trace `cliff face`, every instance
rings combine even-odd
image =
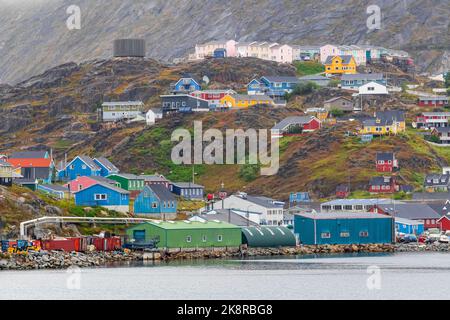
[[[450,39],[449,24],[450,6],[447,1],[433,0],[375,0],[371,1],[345,0],[337,2],[333,0],[314,1],[308,0],[232,0],[228,1],[172,0],[137,0],[124,2],[120,0],[13,0],[0,0],[0,83],[14,83],[40,73],[49,68],[71,61],[79,62],[91,59],[106,58],[112,56],[112,40],[122,37],[141,37],[147,39],[148,57],[165,60],[185,55],[198,43],[216,39],[259,40],[286,42],[298,44],[313,44],[332,43],[363,44],[368,43],[406,50],[413,54],[423,71],[440,71],[450,68]],[[367,17],[366,7],[373,4],[380,5],[382,16],[381,29],[369,32],[366,25]],[[70,30],[65,26],[69,15],[65,12],[70,5],[78,5],[81,9],[81,30]]]

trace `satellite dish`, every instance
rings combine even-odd
[[[209,77],[205,75],[203,78],[203,82],[208,85],[210,82],[210,81]]]

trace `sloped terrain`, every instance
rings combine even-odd
[[[139,37],[147,40],[148,57],[167,61],[190,53],[196,44],[212,40],[231,39],[242,41],[270,41],[317,45],[327,43],[380,45],[409,51],[417,61],[421,70],[438,72],[446,70],[450,67],[449,8],[448,1],[434,0],[343,0],[339,1],[329,0],[318,1],[304,0],[242,0],[220,1],[178,0],[136,0],[132,1],[112,0],[29,0],[0,0],[0,83],[16,83],[55,66],[71,61],[80,62],[88,60],[110,58],[112,54],[112,43],[114,39]],[[366,25],[369,16],[366,12],[368,6],[376,4],[381,8],[381,29],[369,31]],[[77,4],[81,11],[81,30],[69,30],[66,26],[66,20],[70,17],[66,13],[67,7]]]
[[[200,62],[170,66],[148,59],[114,59],[88,62],[80,64],[70,63],[57,67],[23,82],[17,86],[3,87],[0,96],[0,154],[22,149],[51,148],[57,160],[62,160],[66,153],[69,159],[78,154],[87,154],[93,156],[106,155],[125,172],[139,173],[161,173],[174,180],[189,181],[192,177],[193,167],[173,165],[170,158],[172,148],[171,135],[175,128],[193,129],[193,120],[202,121],[204,130],[209,128],[226,129],[270,128],[278,121],[287,116],[301,114],[305,108],[321,106],[325,100],[343,93],[337,88],[324,88],[307,95],[294,97],[285,108],[254,107],[248,110],[235,110],[228,112],[214,112],[186,115],[178,114],[164,118],[154,126],[148,127],[141,123],[114,125],[98,123],[96,119],[96,110],[102,101],[121,99],[128,100],[143,99],[148,107],[160,106],[159,95],[167,92],[169,85],[183,74],[189,73],[201,79],[206,75],[210,80],[207,88],[221,88],[230,87],[240,92],[245,90],[245,85],[254,77],[266,74],[295,74],[295,68],[255,59],[237,59],[209,60]],[[450,156],[446,151],[427,145],[421,137],[410,131],[403,135],[378,139],[367,145],[360,144],[356,137],[347,137],[344,133],[357,131],[358,121],[339,123],[331,128],[326,126],[318,132],[306,134],[296,137],[283,138],[280,142],[280,170],[276,176],[260,177],[257,170],[249,169],[254,174],[244,175],[242,166],[232,165],[195,165],[194,170],[195,181],[205,184],[208,192],[215,192],[223,181],[228,191],[244,190],[286,199],[290,191],[309,191],[317,198],[331,197],[337,184],[350,183],[352,190],[365,190],[369,178],[375,175],[374,166],[375,152],[395,150],[402,169],[399,174],[403,183],[420,187],[424,174],[448,163]],[[409,123],[419,111],[413,101],[396,94],[363,107],[368,116],[378,109],[392,108],[406,110]],[[389,65],[379,71],[390,70]]]

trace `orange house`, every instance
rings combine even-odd
[[[328,56],[325,63],[325,71],[327,75],[344,74],[357,74],[356,67],[356,61],[352,55],[340,55],[338,56]]]

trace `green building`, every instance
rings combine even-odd
[[[128,242],[133,239],[137,243],[144,243],[149,242],[155,238],[159,239],[158,248],[197,248],[220,247],[240,247],[242,240],[241,228],[225,222],[217,221],[197,222],[195,221],[156,221],[152,222],[146,222],[127,229]]]
[[[144,178],[133,174],[120,173],[118,174],[113,174],[108,176],[107,178],[116,181],[120,184],[120,188],[121,188],[135,194],[143,190],[144,186]]]

